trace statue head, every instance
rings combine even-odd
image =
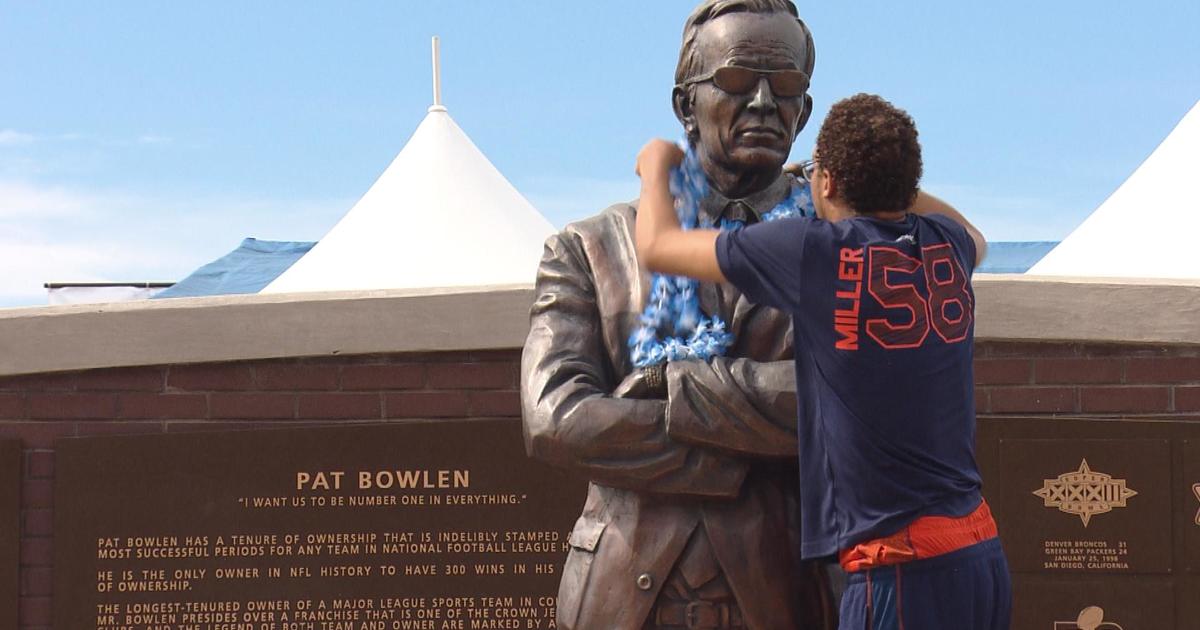
[[[743,196],[765,187],[777,178],[795,139],[811,114],[812,102],[807,90],[816,55],[811,34],[790,0],[704,0],[686,21],[672,96],[675,111],[713,184],[727,196]]]

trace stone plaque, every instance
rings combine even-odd
[[[23,455],[21,442],[17,440],[1,440],[0,445],[0,628],[16,628],[18,621],[19,588],[18,583],[20,534],[21,528],[20,499],[22,460]]]
[[[1184,557],[1188,572],[1200,575],[1200,440],[1186,440],[1182,442],[1183,458],[1183,486],[1179,491],[1183,506],[1179,513],[1184,521]],[[1195,599],[1200,600],[1200,592]]]
[[[526,458],[518,422],[448,422],[194,434],[64,439],[58,442],[55,497],[55,629],[208,630],[547,628],[554,617],[557,586],[571,528],[585,494],[584,484]]]
[[[1015,583],[1012,628],[1032,630],[1165,630],[1195,627],[1188,625],[1175,626],[1175,617],[1173,584],[1169,579],[1153,578],[1115,577],[1106,579],[1090,579],[1034,578],[1030,576]]]
[[[1200,577],[1190,576],[1185,579],[1178,580],[1176,588],[1180,594],[1177,600],[1178,605],[1177,614],[1178,628],[1193,628],[1200,627]]]
[[[998,491],[1001,486],[1003,476],[999,461],[998,445],[1001,438],[1001,430],[1003,426],[1003,421],[992,418],[978,418],[976,432],[976,460],[983,482],[983,493],[998,521],[1003,519],[1001,513],[1003,506]]]
[[[1169,573],[1172,568],[1171,539],[1171,452],[1169,440],[1141,439],[1102,440],[1084,439],[1001,439],[1000,444],[1000,464],[1003,469],[1001,494],[1003,506],[1002,533],[1010,564],[1014,571],[1114,573]]]

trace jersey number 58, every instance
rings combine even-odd
[[[895,248],[886,246],[868,247],[869,257],[868,291],[880,305],[889,310],[907,310],[909,315],[897,318],[902,324],[886,318],[868,319],[865,324],[867,334],[883,347],[889,349],[915,348],[923,344],[931,328],[946,343],[960,342],[967,337],[973,318],[972,298],[968,288],[968,279],[948,243],[921,248],[922,261],[911,257]]]

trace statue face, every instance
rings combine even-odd
[[[807,95],[784,96],[775,94],[765,76],[760,75],[752,88],[740,94],[723,90],[712,81],[698,82],[691,88],[693,96],[688,103],[686,91],[677,95],[677,108],[685,127],[693,126],[692,138],[698,134],[700,156],[708,171],[711,164],[730,172],[778,171],[787,159],[793,142],[807,116],[811,101]],[[701,26],[695,41],[696,50],[703,66],[699,76],[707,75],[722,66],[730,65],[765,71],[789,69],[803,70],[806,65],[806,41],[801,28],[793,17],[787,14],[730,13]]]

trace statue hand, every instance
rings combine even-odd
[[[657,365],[652,367],[635,370],[626,377],[613,392],[613,397],[628,399],[664,399],[667,393],[665,373],[665,366]]]

